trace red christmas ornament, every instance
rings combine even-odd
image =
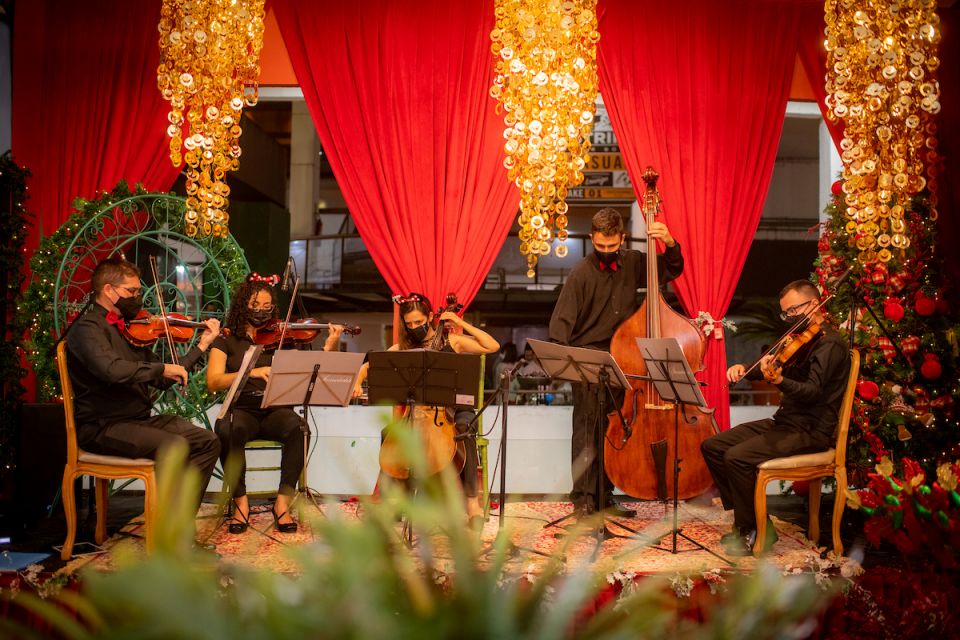
[[[886,265],[880,262],[874,269],[871,274],[871,279],[874,284],[882,284],[886,282],[888,274],[888,271]]]
[[[899,292],[905,287],[908,281],[907,275],[902,273],[897,273],[889,276],[889,282],[890,290],[894,292]]]
[[[879,394],[879,386],[874,382],[870,380],[859,380],[856,386],[858,395],[863,399],[867,401],[871,401],[877,398]]]
[[[921,344],[920,338],[916,336],[908,336],[903,338],[900,344],[902,353],[907,356],[911,356],[917,353]]]
[[[796,480],[792,482],[791,487],[794,493],[798,496],[807,496],[809,493],[809,481]]]
[[[839,196],[843,193],[842,186],[842,180],[837,180],[832,184],[831,189],[831,193],[835,196]]]
[[[929,394],[925,388],[919,385],[915,385],[911,388],[915,396],[913,404],[918,414],[926,413],[930,407],[930,399]]]
[[[940,364],[936,355],[931,353],[926,353],[924,356],[924,361],[920,368],[921,375],[928,380],[936,380],[942,375],[942,365]]]
[[[883,309],[883,313],[886,318],[892,322],[896,323],[902,320],[905,314],[904,308],[900,302],[894,298],[890,298],[885,303]]]
[[[892,342],[884,336],[882,336],[877,339],[877,343],[887,363],[892,363],[896,357],[897,354]]]
[[[917,314],[924,317],[931,316],[936,310],[936,301],[933,299],[926,296],[921,293],[917,297],[914,304],[914,308]]]

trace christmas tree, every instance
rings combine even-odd
[[[935,247],[936,221],[926,192],[914,197],[905,208],[904,218],[911,245],[887,254],[888,260],[863,263],[855,228],[849,228],[842,181],[833,184],[833,198],[826,210],[828,217],[820,243],[815,271],[821,285],[830,290],[830,282],[853,266],[850,276],[838,289],[826,306],[848,338],[850,330],[862,358],[847,455],[850,484],[862,490],[848,494],[850,504],[867,514],[866,535],[874,544],[886,538],[907,553],[939,548],[952,558],[958,547],[960,500],[956,490],[957,461],[960,457],[960,428],[956,413],[960,399],[960,358],[957,315],[948,299],[955,291],[941,279]]]

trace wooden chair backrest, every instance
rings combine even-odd
[[[56,355],[58,371],[60,379],[65,415],[67,450],[67,464],[76,464],[78,456],[78,447],[74,417],[73,390],[69,375],[67,361],[67,345],[65,341],[61,341],[57,346]]]
[[[845,466],[849,426],[859,373],[860,363],[860,352],[853,348],[850,352],[850,371],[839,414],[837,433],[837,439],[835,448],[836,456],[836,465],[840,467]]]

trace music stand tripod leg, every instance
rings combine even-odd
[[[320,372],[321,364],[316,364],[313,368],[309,384],[305,393],[302,405],[301,426],[304,441],[303,454],[303,465],[298,490],[290,505],[291,510],[301,496],[305,496],[314,506],[319,514],[324,517],[326,516],[317,497],[318,493],[310,488],[308,482],[308,471],[310,436],[309,419],[309,403]]]

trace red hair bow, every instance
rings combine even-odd
[[[255,272],[251,272],[247,278],[247,282],[261,282],[274,286],[279,283],[280,279],[278,275],[262,276]]]

